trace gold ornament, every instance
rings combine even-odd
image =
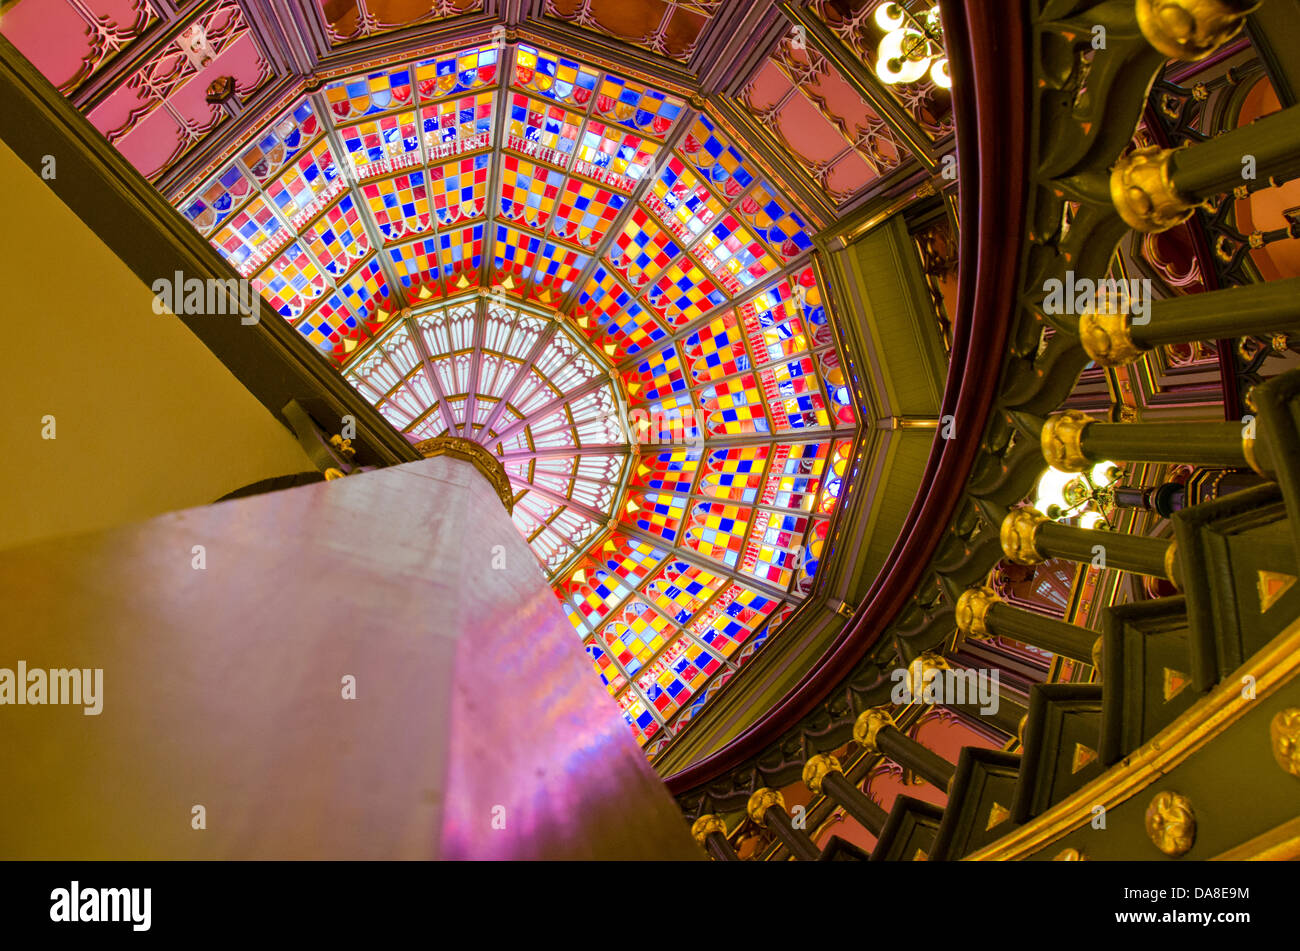
[[[1090,357],[1100,365],[1106,367],[1116,367],[1126,365],[1139,359],[1147,351],[1135,343],[1132,336],[1130,320],[1128,314],[1089,311],[1080,315],[1078,332],[1081,344]]]
[[[1160,851],[1171,856],[1183,855],[1191,849],[1195,839],[1196,823],[1190,800],[1186,796],[1170,791],[1162,791],[1153,798],[1145,813],[1145,826],[1148,836]]]
[[[1271,749],[1276,762],[1286,772],[1293,776],[1300,777],[1300,708],[1293,707],[1282,711],[1275,715],[1270,723],[1270,733]]]
[[[350,462],[355,458],[355,449],[352,445],[352,440],[342,437],[336,434],[330,437],[330,443],[339,453],[343,457]]]
[[[832,755],[819,754],[812,757],[806,762],[802,775],[802,781],[814,794],[821,794],[822,781],[831,772],[842,772],[840,762]]]
[[[969,588],[959,597],[955,607],[955,619],[958,630],[966,637],[981,638],[990,636],[986,623],[986,617],[990,608],[1000,601],[994,590],[986,586]]]
[[[1168,57],[1190,62],[1203,59],[1236,35],[1244,24],[1246,16],[1259,6],[1260,0],[1137,0],[1136,11],[1139,28],[1151,46]]]
[[[726,825],[718,815],[706,814],[699,817],[693,824],[691,828],[691,833],[697,843],[703,846],[708,835],[716,832],[726,836]]]
[[[1177,590],[1182,590],[1178,561],[1178,549],[1177,540],[1172,540],[1164,553],[1163,565],[1166,578],[1172,583]]]
[[[907,683],[909,691],[914,701],[922,697],[927,683],[933,679],[933,675],[939,671],[952,669],[950,665],[942,655],[934,652],[924,652],[911,662],[907,669]]]
[[[767,810],[774,806],[784,809],[785,804],[781,792],[767,787],[763,787],[753,793],[747,803],[747,813],[756,823],[763,825]]]
[[[1063,412],[1046,420],[1040,434],[1042,452],[1049,465],[1064,472],[1084,472],[1092,468],[1092,461],[1085,455],[1081,445],[1086,428],[1096,420],[1082,412],[1068,409]]]
[[[1111,174],[1110,189],[1113,204],[1123,220],[1134,230],[1145,233],[1163,232],[1188,219],[1194,211],[1197,203],[1181,195],[1173,185],[1171,175],[1171,160],[1177,149],[1162,150],[1157,145],[1134,150],[1117,161]]]
[[[854,740],[867,749],[874,752],[879,752],[876,745],[878,733],[886,727],[895,726],[894,721],[887,708],[877,707],[865,711],[860,715],[855,723],[853,733]]]
[[[1031,508],[1026,507],[1011,510],[1003,521],[1000,530],[1001,543],[1005,556],[1014,563],[1029,566],[1036,565],[1046,560],[1036,546],[1037,535],[1040,527],[1048,521],[1047,517]]]
[[[1059,853],[1054,857],[1054,861],[1085,861],[1086,857],[1079,849],[1073,848],[1066,848]]]
[[[444,435],[416,443],[414,448],[426,458],[444,455],[471,463],[491,484],[508,512],[512,513],[514,497],[503,463],[484,446],[473,440],[457,436]]]

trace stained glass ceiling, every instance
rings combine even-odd
[[[551,581],[599,674],[640,741],[653,753],[690,721],[811,591],[859,423],[812,257],[808,225],[781,192],[711,118],[670,94],[587,63],[520,43],[478,46],[334,79],[290,99],[175,202],[179,210],[358,391],[413,442],[449,433],[477,440],[501,457],[515,491],[514,520]]]

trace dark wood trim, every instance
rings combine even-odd
[[[29,167],[39,171],[45,155],[54,155],[58,168],[48,187],[148,286],[179,271],[188,279],[238,280],[238,274],[16,49],[0,35],[0,136]],[[279,410],[292,401],[323,408],[325,417],[351,415],[356,419],[358,465],[389,465],[420,459],[410,443],[342,378],[334,367],[259,297],[258,322],[245,324],[240,316],[189,315],[178,317],[272,414],[290,428]]]

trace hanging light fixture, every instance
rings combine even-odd
[[[942,43],[943,34],[938,6],[934,6],[914,16],[900,2],[886,2],[877,7],[874,16],[875,23],[885,33],[877,47],[876,71],[879,78],[889,85],[917,82],[928,73],[935,85],[946,89],[951,87],[947,58]]]
[[[1039,479],[1035,493],[1034,508],[1056,521],[1065,522],[1076,520],[1080,527],[1105,530],[1113,530],[1106,513],[1115,506],[1115,486],[1123,475],[1123,470],[1114,462],[1102,461],[1083,473],[1068,473],[1055,468],[1048,468]]]

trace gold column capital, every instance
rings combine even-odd
[[[1286,772],[1293,776],[1300,777],[1300,707],[1291,707],[1276,714],[1271,721],[1269,729],[1271,750],[1277,764]]]
[[[1096,420],[1081,411],[1068,409],[1045,420],[1040,436],[1042,452],[1048,464],[1064,472],[1085,472],[1091,468],[1093,462],[1083,453],[1082,442],[1084,431]]]
[[[1242,447],[1243,454],[1249,467],[1265,481],[1275,481],[1275,473],[1268,470],[1261,464],[1257,452],[1257,436],[1248,428],[1243,426]]]
[[[1156,146],[1135,149],[1117,160],[1110,177],[1110,191],[1113,203],[1121,218],[1134,230],[1145,233],[1155,233],[1167,230],[1189,218],[1198,204],[1180,194],[1173,185],[1171,174],[1172,157],[1178,149],[1162,149]]]
[[[1144,820],[1147,835],[1160,851],[1171,856],[1182,855],[1191,849],[1195,839],[1196,821],[1190,800],[1182,794],[1166,790],[1156,794],[1148,805]]]
[[[487,447],[471,439],[448,435],[443,435],[416,443],[414,448],[426,458],[445,455],[471,463],[490,483],[508,512],[513,512],[513,495],[508,477],[502,463]]]
[[[1180,579],[1181,575],[1179,561],[1177,540],[1171,540],[1164,554],[1163,565],[1166,578],[1172,583],[1176,590],[1181,591],[1183,587]]]
[[[990,636],[986,624],[986,615],[993,604],[999,603],[1000,599],[991,587],[980,586],[967,589],[958,599],[955,608],[955,621],[959,632],[966,637],[980,638]]]
[[[701,816],[692,824],[691,833],[697,843],[703,846],[708,836],[714,832],[721,833],[725,838],[726,832],[725,822],[719,816],[712,814],[706,814]]]
[[[764,821],[767,811],[774,806],[784,810],[785,806],[783,797],[779,791],[767,787],[763,787],[755,791],[748,800],[746,810],[751,819],[761,825]]]
[[[1040,527],[1050,519],[1030,507],[1012,509],[1001,524],[1000,537],[1005,556],[1014,563],[1029,566],[1036,565],[1046,560],[1036,546],[1037,535]]]
[[[1094,310],[1080,314],[1078,332],[1081,345],[1090,357],[1101,366],[1112,368],[1129,364],[1140,358],[1146,351],[1135,343],[1132,336],[1129,314],[1114,312],[1098,312]]]
[[[816,754],[806,762],[802,774],[802,781],[815,794],[821,794],[822,780],[829,774],[833,772],[842,772],[841,765],[837,758],[828,754]]]
[[[909,690],[914,701],[922,697],[928,680],[932,679],[930,675],[934,672],[951,669],[951,666],[942,654],[932,651],[927,651],[918,656],[907,666],[907,682]]]
[[[866,710],[856,720],[853,731],[853,739],[871,752],[878,752],[876,744],[878,733],[886,727],[896,725],[888,709],[882,706]]]
[[[1136,12],[1139,28],[1151,46],[1168,57],[1190,62],[1203,59],[1238,33],[1244,24],[1246,16],[1260,6],[1261,0],[1136,0]]]

